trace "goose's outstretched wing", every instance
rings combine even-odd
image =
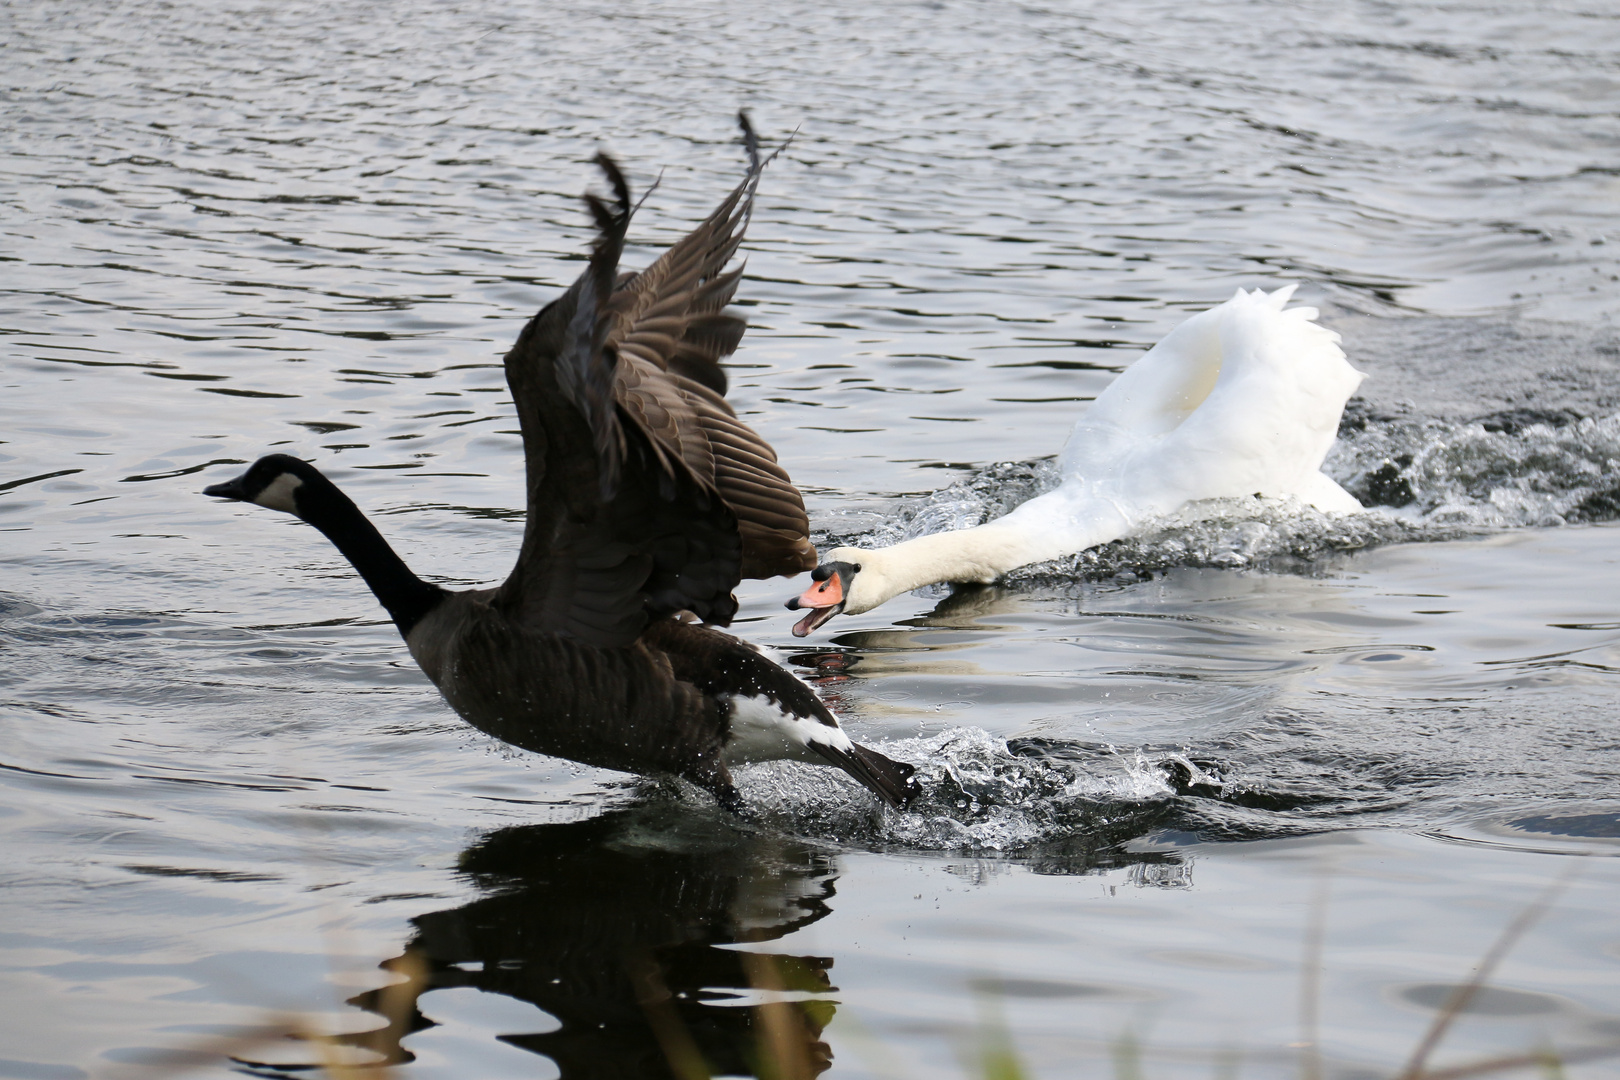
[[[683,460],[694,475],[711,484],[737,517],[743,545],[741,576],[762,578],[812,569],[817,564],[802,498],[768,444],[739,419],[724,398],[728,382],[719,361],[734,352],[746,329],[745,320],[723,310],[734,296],[743,267],[726,270],[745,234],[764,161],[745,113],[739,116],[751,162],[747,175],[708,218],[643,271],[621,277],[608,305],[607,343],[619,356],[614,389],[618,402],[660,451]]]
[[[596,159],[613,188],[613,201],[585,197],[599,229],[588,267],[576,282],[528,323],[504,361],[524,440],[527,483],[527,524],[517,565],[490,601],[515,621],[534,630],[562,632],[599,647],[630,645],[650,620],[683,609],[723,625],[735,612],[734,588],[742,559],[737,519],[710,481],[688,465],[683,454],[652,432],[627,408],[618,392],[622,338],[615,339],[618,314],[611,304],[625,233],[633,209],[623,175],[612,160],[600,154]]]

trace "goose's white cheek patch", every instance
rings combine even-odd
[[[258,505],[271,509],[297,515],[298,510],[293,494],[302,484],[302,479],[290,473],[283,473],[263,489],[253,501]]]

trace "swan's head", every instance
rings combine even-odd
[[[793,627],[793,635],[803,638],[839,613],[860,614],[878,606],[905,589],[890,589],[886,587],[882,552],[843,547],[834,549],[812,573],[813,584],[799,596],[788,601],[786,605],[790,610],[809,609],[809,613]]]
[[[300,490],[326,486],[324,478],[314,467],[299,459],[285,454],[273,454],[260,458],[243,474],[231,480],[204,488],[202,494],[238,501],[245,501],[301,517],[305,516],[299,500],[310,492]]]

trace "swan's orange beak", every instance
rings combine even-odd
[[[795,636],[804,637],[842,611],[845,603],[847,580],[858,568],[844,563],[828,563],[817,567],[813,574],[813,584],[799,596],[788,601],[785,606],[791,610],[807,608],[810,612],[794,626],[792,631]]]
[[[834,573],[821,582],[815,582],[797,598],[797,606],[803,608],[822,608],[842,604],[844,600],[843,583],[840,575]]]

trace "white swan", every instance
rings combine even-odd
[[[1320,470],[1335,437],[1343,407],[1364,376],[1346,361],[1337,334],[1316,324],[1317,308],[1287,306],[1295,285],[1270,292],[1238,290],[1231,300],[1187,319],[1116,378],[1080,418],[1061,453],[1061,486],[1021,505],[1002,518],[974,528],[919,537],[883,549],[837,548],[815,569],[815,583],[787,607],[812,609],[792,630],[803,637],[839,613],[862,613],[905,591],[940,582],[990,582],[1013,568],[1074,553],[1130,534],[1146,517],[1168,514],[1196,500],[1251,495],[1294,497],[1325,511],[1354,512],[1360,503]]]

